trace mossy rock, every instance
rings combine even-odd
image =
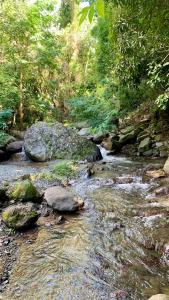
[[[0,132],[0,149],[4,149],[8,143],[9,144],[10,142],[14,142],[15,140],[16,139],[12,136],[4,132]]]
[[[62,124],[57,122],[52,124],[44,122],[38,122],[30,127],[26,132],[25,137],[24,144],[25,152],[30,159],[34,161],[42,161],[40,162],[47,161],[53,159],[85,159],[89,157],[93,156],[93,161],[101,159],[101,155],[96,155],[96,152],[100,151],[95,144],[83,137],[79,136],[75,130],[68,128],[64,127]]]
[[[35,209],[33,204],[28,202],[29,203],[14,205],[10,206],[5,209],[2,214],[2,218],[3,222],[9,227],[18,230],[26,228],[33,226],[36,222],[38,218],[38,214],[36,210]]]
[[[42,196],[37,190],[37,189],[34,185],[31,180],[27,179],[25,180],[16,182],[10,187],[8,191],[8,195],[11,200],[27,202],[27,201],[36,202],[41,202]]]

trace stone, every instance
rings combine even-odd
[[[90,128],[83,128],[79,130],[78,133],[80,136],[88,136],[89,134],[89,132]]]
[[[9,143],[6,147],[6,151],[11,154],[22,152],[23,142],[24,141],[17,141]]]
[[[7,144],[11,142],[14,142],[15,140],[16,139],[12,136],[6,133],[2,132],[0,132],[0,149],[4,150]]]
[[[160,187],[156,189],[155,190],[155,195],[157,196],[161,196],[168,195],[169,193],[169,187],[167,186],[163,186],[161,187]]]
[[[169,158],[168,158],[165,163],[163,169],[168,176],[169,174]]]
[[[113,147],[112,137],[106,137],[108,138],[104,138],[101,144],[103,148],[104,147],[106,150],[111,151]]]
[[[169,300],[169,295],[163,294],[156,294],[158,295],[154,295],[147,300]]]
[[[25,202],[29,201],[34,202],[41,202],[42,198],[42,195],[39,193],[34,185],[31,180],[27,179],[26,180],[18,181],[12,184],[9,188],[7,192],[8,197],[12,200]]]
[[[142,154],[150,150],[151,145],[151,141],[150,137],[147,137],[141,141],[139,145],[138,150],[139,154]]]
[[[2,219],[5,224],[9,227],[17,230],[24,229],[33,226],[36,222],[38,218],[38,214],[33,204],[28,202],[29,203],[13,205],[8,207],[3,211],[2,215]]]
[[[151,149],[149,150],[148,150],[142,153],[143,156],[148,157],[152,156],[153,154],[153,150]]]
[[[73,212],[78,210],[82,208],[84,204],[84,201],[80,198],[76,196],[73,192],[65,188],[59,186],[55,186],[47,189],[44,194],[44,198],[49,206],[53,208],[55,210],[61,212]]]
[[[104,138],[107,138],[108,136],[108,134],[104,134],[102,135],[97,135],[93,136],[92,141],[96,144],[101,144],[103,142]]]
[[[40,162],[47,161],[53,159],[60,159],[64,158],[69,159],[87,159],[93,155],[93,160],[98,159],[98,155],[95,153],[100,151],[95,144],[83,137],[79,136],[77,132],[72,129],[64,127],[62,124],[57,122],[52,124],[44,122],[38,122],[30,127],[26,132],[25,136],[24,145],[25,150],[26,154],[31,160],[36,161],[42,161]]]
[[[130,125],[132,126],[128,126],[120,130],[121,133],[125,135],[135,130],[134,127],[135,126]]]
[[[125,130],[123,129],[119,135],[119,142],[122,146],[128,143],[133,142],[135,141],[136,137],[136,133],[133,126],[128,126],[130,127],[125,128]]]
[[[147,176],[155,179],[161,178],[166,176],[164,170],[153,170],[151,171],[147,171],[146,174]]]

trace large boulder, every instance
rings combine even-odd
[[[147,300],[169,300],[169,295],[163,294],[156,294],[158,295],[154,295]]]
[[[17,181],[10,186],[8,191],[7,194],[9,198],[9,199],[17,201],[27,202],[31,201],[32,202],[40,202],[40,201],[42,198],[42,196],[37,190],[33,183],[28,179],[25,180]]]
[[[33,226],[36,222],[38,218],[38,214],[33,204],[28,202],[29,203],[23,204],[13,205],[8,207],[3,211],[2,215],[2,219],[5,224],[9,227],[17,230],[27,228]]]
[[[53,159],[60,159],[64,158],[71,159],[73,158],[78,159],[84,159],[90,157],[94,152],[93,160],[98,159],[98,155],[96,155],[96,151],[97,147],[90,141],[78,135],[76,131],[72,129],[64,127],[61,123],[56,122],[56,123],[51,124],[44,122],[38,122],[30,127],[26,132],[25,136],[24,145],[25,151],[28,157],[34,161],[47,161]]]
[[[163,169],[167,175],[168,173],[169,175],[169,158],[168,158],[165,163]]]
[[[61,212],[73,212],[78,210],[83,207],[84,203],[82,199],[78,197],[71,191],[59,186],[55,186],[47,189],[44,194],[44,197],[48,205],[54,209],[55,210]]]

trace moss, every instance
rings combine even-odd
[[[10,191],[10,196],[12,199],[19,200],[29,200],[34,198],[38,198],[40,196],[35,187],[30,180],[26,180],[19,182],[14,185],[11,192]]]
[[[0,132],[0,148],[4,148],[7,144],[15,140],[13,137],[4,132]]]
[[[9,224],[11,227],[15,227],[17,223],[21,218],[22,220],[22,216],[20,215],[19,214],[17,211],[15,211],[11,214],[10,212],[6,211],[5,210],[2,214],[2,218],[4,222]]]

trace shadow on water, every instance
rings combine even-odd
[[[147,200],[146,196],[154,183],[143,182],[139,174],[143,164],[139,162],[130,161],[122,158],[109,161],[109,169],[101,171],[91,179],[81,178],[74,182],[74,190],[85,199],[85,209],[80,215],[70,217],[66,223],[61,225],[55,225],[49,228],[43,226],[39,228],[37,239],[31,244],[22,243],[20,249],[18,257],[10,278],[10,283],[4,295],[4,299],[50,300],[61,299],[65,300],[88,299],[93,300],[126,299],[141,300],[158,293],[169,293],[169,271],[167,266],[162,260],[162,246],[168,240],[169,213],[166,208],[162,207]],[[116,177],[126,178],[128,176],[132,177],[132,182],[126,183],[113,183],[109,180]],[[122,290],[121,298],[115,297],[117,290]],[[127,292],[128,298],[124,298]]]

